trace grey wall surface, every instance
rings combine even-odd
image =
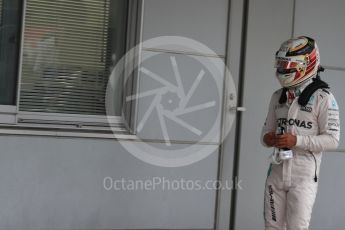
[[[103,179],[108,176],[117,179],[151,179],[158,176],[170,179],[215,180],[218,172],[222,181],[230,180],[232,173],[232,165],[234,141],[234,128],[223,144],[221,168],[217,168],[219,157],[217,150],[204,160],[189,166],[176,168],[164,168],[145,163],[136,158],[123,148],[119,142],[111,140],[84,138],[63,138],[28,136],[0,136],[0,204],[0,229],[153,229],[212,229],[214,225],[215,205],[218,201],[219,208],[216,218],[218,222],[218,230],[226,229],[229,225],[230,191],[221,191],[217,202],[215,190],[189,191],[164,191],[160,189],[152,191],[108,191],[103,188]],[[272,92],[280,86],[275,79],[273,70],[274,54],[282,41],[290,37],[292,32],[293,1],[273,0],[251,0],[249,16],[244,101],[246,109],[243,119],[239,178],[243,189],[238,194],[236,229],[240,230],[263,229],[263,199],[264,185],[268,163],[267,157],[272,151],[261,146],[259,139],[260,131],[266,115],[269,99]],[[229,64],[237,86],[241,34],[242,0],[233,0],[231,4],[230,41],[227,48],[227,20],[228,0],[211,0],[145,0],[143,22],[143,40],[160,36],[173,35],[189,37],[205,44],[222,57],[214,57],[218,62],[222,62],[227,49],[230,51]],[[322,63],[334,67],[345,68],[342,41],[345,36],[342,27],[344,3],[342,1],[296,0],[295,35],[307,34],[316,38],[320,47]],[[342,163],[345,156],[340,153],[325,153],[322,166],[319,191],[312,219],[312,228],[318,230],[330,230],[341,229],[345,204],[341,198],[345,187],[342,177],[345,173]],[[340,99],[345,96],[342,88],[344,71],[329,70],[324,74],[338,100],[342,114],[342,122],[345,118],[345,103]],[[157,124],[157,117],[152,117],[140,137],[163,140],[163,136]],[[166,80],[171,80],[171,72],[162,58],[145,64],[148,69],[154,67]],[[184,79],[186,86],[191,84],[196,75],[197,68],[192,64],[182,69],[187,74]],[[172,137],[177,140],[194,140],[192,135],[173,127]],[[140,91],[153,85],[141,74]],[[203,85],[204,94],[197,98],[197,103],[211,96],[209,88]],[[143,100],[139,103],[139,119],[145,113],[148,103]],[[204,117],[200,114],[196,121],[203,121],[202,126],[207,125],[210,114]],[[174,54],[178,63],[186,63],[182,54]],[[158,153],[164,144],[154,143]],[[181,144],[173,144],[172,148],[179,148],[188,146]],[[156,51],[162,56],[169,56],[166,51]],[[139,148],[143,147],[141,142],[133,142]],[[146,55],[154,51],[144,50],[142,55]],[[207,54],[201,54],[200,59],[206,59]],[[344,137],[340,147],[345,148]],[[327,17],[319,17],[327,12]]]
[[[230,66],[236,86],[238,77],[238,69],[241,20],[241,8],[242,6],[240,1],[233,1],[231,8],[231,27],[230,38],[227,38],[228,22],[228,0],[222,0],[213,1],[203,0],[191,0],[187,1],[181,0],[174,1],[162,0],[145,0],[145,7],[143,29],[143,40],[163,36],[181,36],[193,39],[207,46],[221,57],[208,57],[210,53],[198,51],[194,54],[188,56],[179,54],[181,52],[185,52],[196,51],[189,48],[187,43],[184,48],[167,46],[160,50],[153,51],[144,49],[143,56],[148,55],[155,55],[158,57],[143,63],[143,67],[153,71],[161,77],[171,83],[176,85],[176,82],[169,58],[175,57],[179,66],[182,77],[182,81],[186,92],[195,81],[196,77],[200,70],[198,63],[204,62],[210,60],[220,67],[225,60],[223,57],[226,53],[226,49],[231,50],[230,60],[231,66]],[[219,179],[225,183],[231,183],[234,139],[234,128],[224,141],[223,150],[221,154],[222,162],[220,166]],[[224,79],[224,72],[215,75],[212,81],[207,81],[201,82],[195,96],[191,101],[191,105],[197,105],[214,99],[214,92],[222,94],[222,90],[216,89],[213,80],[217,81],[221,86]],[[225,229],[229,226],[230,194],[231,190],[223,190],[219,195],[217,202],[219,207],[216,218],[218,222],[217,229]],[[206,113],[193,113],[184,117],[188,121],[205,130],[208,130],[210,124],[214,124],[214,117],[218,112],[211,109],[206,111]],[[152,116],[147,122],[142,131],[138,133],[141,138],[158,139],[162,139],[162,130],[158,122],[159,120],[157,116]],[[199,137],[173,122],[168,120],[167,128],[175,130],[170,137],[174,140],[191,141],[199,139]],[[159,85],[151,81],[147,74],[140,73],[140,91],[144,92],[153,87],[151,86],[159,87]],[[140,122],[150,104],[151,99],[139,101],[139,107],[138,122]],[[208,142],[219,138],[220,129],[213,135],[211,135],[212,139],[206,139]],[[195,59],[197,62],[188,60],[191,58]],[[204,78],[210,78],[206,73]]]
[[[214,225],[216,197],[216,190],[186,191],[182,190],[172,191],[165,191],[158,189],[151,191],[108,191],[103,188],[103,179],[108,176],[114,179],[141,180],[149,180],[155,177],[170,179],[199,180],[203,182],[217,179],[218,167],[218,144],[211,144],[215,151],[205,159],[189,166],[174,168],[166,168],[147,164],[134,157],[115,140],[84,138],[63,138],[13,135],[0,137],[0,185],[0,229],[212,229]],[[223,61],[226,45],[228,0],[211,1],[205,0],[176,1],[146,0],[144,5],[143,28],[143,40],[164,35],[184,36],[199,40],[223,57],[213,57],[218,63]],[[163,140],[155,117],[145,127],[141,137]],[[193,65],[183,67],[186,88],[193,81],[198,73]],[[162,72],[163,77],[169,77],[170,69],[161,67],[161,59],[144,64],[148,68],[152,68]],[[208,98],[211,94],[211,88],[202,84],[202,93],[197,94],[196,103]],[[206,125],[212,113],[205,115],[198,114],[194,118],[197,126]],[[171,136],[179,140],[193,140],[189,134],[180,135],[181,130],[175,129]],[[139,103],[139,118],[147,109],[144,100]],[[164,144],[154,143],[157,156],[165,148]],[[231,176],[232,162],[226,166],[224,179]],[[185,62],[183,55],[175,55],[177,63]],[[145,84],[151,86],[149,82],[141,81],[140,90],[145,92]],[[142,142],[132,142],[135,147],[145,149]],[[187,144],[175,144],[171,148],[186,148]],[[231,160],[232,149],[225,154],[226,159]],[[225,218],[229,216],[227,205],[223,209]],[[223,81],[223,73],[217,75],[219,83]],[[197,58],[206,59],[207,54],[199,54]],[[233,133],[227,143],[232,146]],[[143,51],[144,56],[150,51]],[[160,54],[168,56],[164,52]]]
[[[171,58],[176,59],[176,64],[181,75],[181,81],[186,95],[195,86],[195,91],[186,105],[186,109],[207,103],[215,103],[211,107],[192,112],[175,116],[182,121],[188,123],[191,127],[178,123],[170,118],[165,119],[165,123],[169,138],[173,140],[188,141],[198,141],[214,126],[218,127],[209,135],[205,136],[204,140],[211,142],[219,141],[220,129],[221,128],[220,119],[215,119],[221,114],[222,102],[218,96],[223,95],[224,63],[222,59],[169,53],[143,51],[143,56],[150,55],[148,59],[142,62],[141,67],[157,75],[163,80],[173,85],[162,92],[158,103],[153,103],[154,97],[150,96],[142,98],[139,102],[138,117],[138,124],[143,123],[144,125],[142,130],[138,130],[138,134],[141,138],[158,139],[163,139],[164,130],[159,118],[158,112],[154,108],[148,119],[144,122],[144,118],[150,106],[161,105],[162,117],[166,117],[165,112],[175,112],[181,101],[178,95],[173,89],[177,84],[171,62]],[[157,89],[161,89],[166,86],[156,80],[152,79],[149,75],[141,72],[140,77],[140,93],[143,94]],[[199,82],[197,79],[201,71],[205,73]],[[213,68],[209,61],[214,63],[219,68]],[[198,129],[201,133],[193,131],[193,127]],[[217,86],[220,86],[220,90]]]
[[[248,33],[244,96],[244,106],[248,109],[243,115],[242,136],[239,177],[242,181],[243,190],[238,191],[236,230],[241,230],[264,229],[263,214],[263,202],[264,186],[268,164],[268,156],[272,150],[262,147],[260,141],[260,135],[267,111],[269,100],[272,93],[280,86],[274,75],[274,57],[275,51],[279,48],[281,41],[285,40],[291,36],[293,6],[292,1],[261,0],[261,1],[252,0],[249,4],[249,12]]]
[[[143,40],[160,36],[182,36],[191,38],[207,45],[219,55],[224,55],[225,53],[228,4],[228,0],[217,0],[213,1],[207,0],[173,0],[145,0],[144,28],[143,35]]]
[[[103,182],[105,177],[110,177],[116,180],[152,180],[156,176],[170,181],[183,179],[188,180],[213,180],[216,176],[217,153],[212,154],[206,159],[190,166],[177,168],[165,168],[153,166],[140,161],[123,149],[119,143],[113,140],[97,140],[77,138],[23,137],[9,136],[0,138],[1,153],[0,170],[0,229],[123,229],[180,228],[184,229],[195,228],[212,228],[214,213],[215,191],[211,190],[190,191],[186,190],[164,190],[160,185],[154,190],[120,191],[104,189]],[[160,148],[159,143],[154,146]]]

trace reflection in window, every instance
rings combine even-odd
[[[93,115],[105,115],[105,91],[109,76],[112,68],[125,52],[126,16],[127,0],[54,0],[27,0],[24,36],[23,67],[21,80],[20,111]],[[121,99],[119,95],[118,104],[119,111]]]
[[[22,1],[18,0],[0,0],[0,105],[15,105],[16,98],[16,94],[18,66],[19,54],[20,36],[20,32],[22,5]]]

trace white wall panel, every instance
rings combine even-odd
[[[315,38],[319,46],[321,55],[321,64],[325,65],[345,68],[345,47],[344,43],[345,37],[345,28],[344,24],[345,18],[345,1],[341,0],[296,0],[295,25],[295,36],[306,35]]]
[[[150,165],[139,160],[123,149],[121,145],[114,140],[97,140],[78,138],[54,138],[46,137],[2,136],[0,140],[1,151],[0,174],[0,229],[129,229],[166,229],[212,228],[213,224],[215,199],[215,190],[190,191],[186,190],[165,190],[159,189],[148,191],[106,191],[103,187],[103,179],[108,176],[116,179],[149,180],[155,177],[164,177],[169,180],[184,178],[186,180],[215,180],[217,170],[217,153],[212,154],[204,160],[189,166],[177,168],[163,168]],[[153,144],[158,149],[161,144]],[[139,148],[141,143],[135,143]]]
[[[144,17],[143,40],[160,36],[180,36],[192,38],[208,46],[218,54],[223,55],[225,54],[227,20],[228,0],[145,0],[144,7]]]
[[[345,189],[345,185],[344,176],[345,172],[344,168],[345,154],[343,153],[324,153],[322,161],[319,182],[319,187],[316,200],[313,211],[310,228],[314,230],[334,230],[343,229],[344,227],[345,199],[343,199]]]
[[[166,139],[188,141],[198,141],[204,139],[204,141],[219,141],[221,108],[223,95],[224,64],[223,59],[210,57],[192,56],[179,54],[163,53],[157,53],[144,51],[142,56],[146,59],[141,65],[142,70],[140,73],[140,94],[144,94],[168,86],[169,88],[162,93],[157,93],[139,99],[138,114],[138,127],[142,123],[142,129],[138,129],[138,134],[140,138],[165,140]],[[182,108],[179,103],[188,96],[179,97],[177,91],[169,91],[178,86],[178,81],[175,74],[171,60],[176,60],[176,64],[180,73],[182,85],[186,96],[189,92],[193,92],[185,109],[186,113],[175,117],[189,126],[187,126],[162,115],[164,121],[164,125],[160,123],[159,116],[157,109],[163,112],[167,112],[171,114],[177,109]],[[214,103],[207,107],[191,112],[186,112],[191,108],[201,105],[205,105],[205,103]],[[153,73],[158,77],[170,84],[164,84],[154,78]],[[199,82],[198,77],[201,72],[204,72]],[[150,107],[152,105],[156,108],[151,112]],[[164,136],[165,128],[168,136]],[[194,127],[199,132],[193,132]],[[149,114],[146,121],[144,117]],[[157,96],[158,101],[154,102]],[[216,127],[213,132],[212,127]],[[209,132],[213,133],[210,136]]]

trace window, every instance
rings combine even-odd
[[[127,27],[133,19],[128,14],[130,8],[135,8],[134,13],[138,14],[138,1],[117,0],[0,0],[0,21],[2,30],[0,40],[1,65],[0,70],[0,123],[6,123],[9,119],[3,119],[4,114],[9,114],[3,108],[8,105],[12,106],[11,112],[17,124],[72,125],[76,125],[80,128],[82,124],[101,127],[108,126],[106,117],[105,98],[107,83],[112,70],[128,49],[133,46],[131,30],[137,36],[137,31]],[[114,123],[118,124],[122,122],[121,113],[123,98],[122,76],[115,76],[119,78],[119,84],[115,106]],[[23,13],[24,18],[20,19]]]
[[[125,1],[97,0],[58,0],[54,1],[48,0],[28,0],[26,7],[23,59],[19,105],[20,111],[35,112],[92,115],[105,115],[105,91],[109,76],[111,72],[111,68],[124,53],[125,49],[125,10],[119,11],[119,4]],[[121,9],[126,7],[122,5]]]

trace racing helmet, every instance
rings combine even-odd
[[[317,75],[317,73],[320,63],[319,51],[315,40],[309,37],[303,36],[298,37],[290,39],[284,42],[276,53],[275,60],[276,75],[282,87],[289,88],[293,88],[303,83],[309,79]]]

